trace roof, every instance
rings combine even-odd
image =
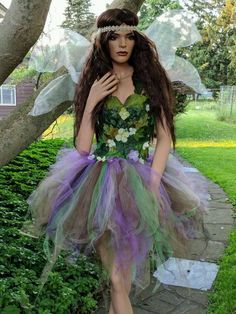
[[[7,8],[1,3],[0,4],[0,9],[5,12],[7,12]]]
[[[2,4],[0,2],[0,19],[1,21],[4,17],[6,12],[7,12],[7,8]]]

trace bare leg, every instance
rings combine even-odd
[[[129,269],[125,270],[122,270],[122,275],[124,280],[124,284],[127,295],[129,296],[129,294],[131,290],[131,284],[132,286],[131,279],[131,270]],[[113,304],[111,301],[109,312],[109,314],[116,314],[113,308]]]
[[[117,267],[114,263],[111,276],[111,281],[112,285],[111,290],[111,296],[112,306],[115,314],[133,314],[133,312],[130,300],[126,289],[125,282],[123,275],[123,271],[117,270]]]
[[[132,282],[131,283],[132,279],[131,268],[129,267],[128,269],[124,269],[122,270],[123,276],[124,279],[125,277],[125,286],[127,294],[129,295],[129,294],[131,290]]]
[[[105,233],[103,237],[98,242],[96,248],[101,258],[103,264],[105,268],[111,275],[111,304],[109,314],[133,314],[133,312],[130,300],[128,296],[131,288],[131,276],[129,271],[125,271],[121,269],[117,269],[117,264],[116,266],[114,262],[111,266],[108,262],[114,261],[114,257],[111,253],[107,246],[108,241],[107,240],[108,233]],[[127,275],[129,277],[123,277]]]
[[[109,313],[107,314],[115,314],[113,307],[112,302],[111,302],[109,310]]]

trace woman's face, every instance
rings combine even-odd
[[[134,45],[135,45],[135,36],[133,32],[131,31],[125,31],[121,30],[123,31],[116,31],[112,34],[111,35],[108,41],[109,50],[110,56],[113,62],[120,63],[124,63],[128,61],[132,53]]]

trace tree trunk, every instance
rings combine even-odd
[[[0,153],[0,166],[7,164],[11,160],[18,154],[27,147],[42,134],[42,132],[46,130],[52,122],[56,120],[71,104],[71,102],[67,102],[63,103],[59,106],[53,111],[40,116],[33,117],[28,115],[28,113],[33,106],[35,98],[36,98],[39,91],[37,91],[30,100],[16,108],[8,117],[1,121],[0,126]],[[116,7],[123,8],[127,8],[132,10],[137,13],[141,5],[145,1],[136,0],[132,1],[132,5],[129,1],[123,0],[115,0],[110,6],[111,9]],[[1,32],[0,39],[4,36]],[[14,47],[12,47],[12,48],[14,52]],[[61,76],[61,70],[60,73]]]
[[[0,86],[11,73],[22,61],[30,49],[36,42],[43,30],[51,2],[51,0],[40,0],[42,1],[34,0],[12,0],[11,6],[7,12],[3,21],[0,26]]]

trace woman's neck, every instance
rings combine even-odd
[[[113,69],[114,73],[118,74],[119,76],[123,76],[127,74],[127,73],[132,71],[133,67],[127,63],[120,64],[116,63],[113,62]]]

